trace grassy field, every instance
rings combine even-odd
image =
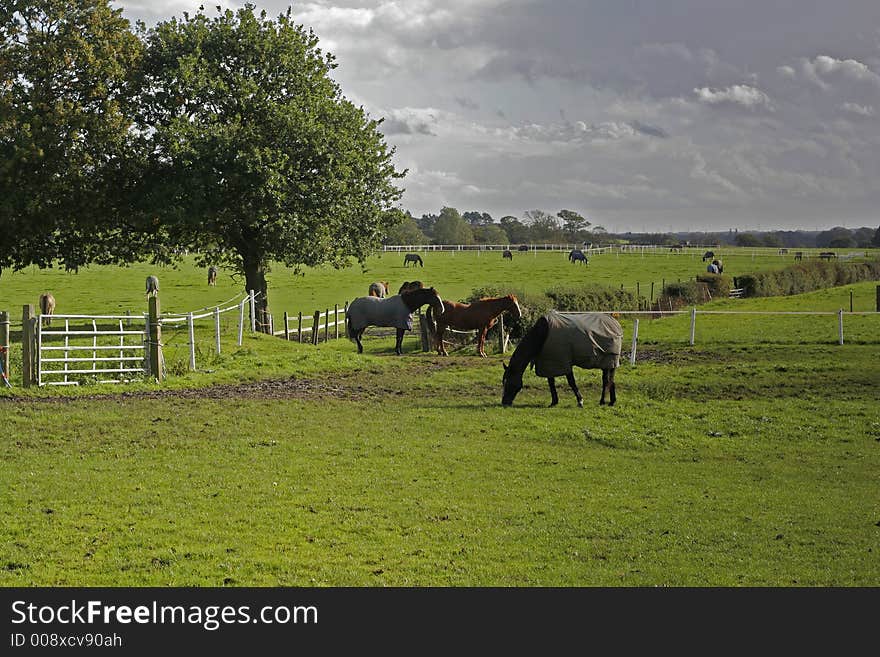
[[[1,391],[0,402],[6,437],[0,443],[0,585],[313,586],[876,586],[880,583],[878,474],[880,470],[880,341],[876,316],[845,316],[845,345],[837,345],[837,316],[699,315],[694,346],[689,345],[689,316],[641,321],[636,365],[626,360],[617,375],[618,405],[599,408],[600,373],[576,370],[586,406],[579,410],[563,381],[558,408],[550,408],[546,382],[529,374],[513,408],[500,407],[501,353],[480,360],[467,348],[445,358],[420,351],[417,336],[407,335],[404,357],[393,356],[393,336],[373,333],[360,357],[347,339],[311,346],[246,333],[242,347],[225,328],[221,356],[201,352],[198,371],[177,373],[165,383]],[[569,264],[562,254],[516,255],[513,263],[487,262],[487,254],[428,254],[425,269],[413,274],[387,255],[368,262],[368,271],[314,271],[297,278],[276,269],[270,282],[271,305],[306,310],[364,294],[369,281],[423,279],[449,297],[464,298],[474,286],[512,283],[538,291],[577,274],[628,286],[700,274],[700,258],[659,255],[592,258],[588,268]],[[77,275],[28,271],[0,278],[0,309],[16,310],[50,288],[70,312],[114,312],[143,307],[144,265],[118,270],[90,268]],[[873,309],[876,284],[865,283],[790,298],[716,301],[701,309],[848,311]],[[184,267],[159,271],[163,308],[185,311],[223,301],[239,292],[225,275],[209,289],[200,270]],[[726,274],[782,265],[780,257],[724,254]],[[633,323],[624,317],[627,353]]]

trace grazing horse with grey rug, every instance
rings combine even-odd
[[[405,255],[404,264],[403,262],[405,268],[408,263],[413,263],[413,266],[418,265],[422,267],[424,266],[423,261],[420,255],[411,253]]]
[[[396,338],[395,353],[402,356],[402,341],[405,330],[412,330],[412,315],[414,311],[427,304],[431,306],[437,316],[441,315],[444,310],[443,302],[433,287],[417,289],[390,297],[382,298],[371,296],[355,298],[348,307],[346,315],[346,327],[347,337],[357,343],[358,353],[363,353],[362,336],[367,326],[396,327]]]
[[[577,400],[578,407],[583,407],[583,399],[578,389],[573,373],[573,366],[588,369],[601,369],[603,384],[600,405],[605,405],[606,391],[609,396],[609,405],[614,405],[616,401],[614,370],[619,366],[623,334],[622,327],[616,319],[605,313],[563,313],[552,310],[537,321],[535,325],[526,333],[512,354],[509,365],[504,364],[502,406],[511,406],[516,396],[523,386],[522,377],[527,366],[532,362],[537,376],[547,378],[551,396],[551,407],[559,403],[554,377],[564,375]]]
[[[588,260],[585,254],[580,249],[575,249],[570,252],[568,258],[571,263],[583,262],[585,265],[588,264]]]

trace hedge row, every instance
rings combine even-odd
[[[613,309],[624,310],[638,310],[638,301],[633,293],[607,286],[591,285],[567,287],[558,286],[541,293],[529,293],[513,288],[489,287],[475,288],[466,301],[471,302],[487,297],[495,297],[513,294],[517,297],[523,314],[519,321],[513,322],[505,316],[505,328],[510,330],[511,340],[519,340],[530,327],[542,316],[552,309],[568,311],[601,311]],[[489,335],[498,332],[494,326]]]
[[[832,287],[836,287],[858,282],[880,280],[880,259],[863,262],[814,261],[797,263],[780,270],[761,272],[736,277],[737,286],[743,288],[744,296],[757,297],[794,295]]]

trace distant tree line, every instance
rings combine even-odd
[[[573,210],[563,209],[554,214],[541,210],[528,210],[521,217],[505,216],[496,222],[487,212],[469,211],[461,213],[455,208],[446,206],[437,214],[424,214],[417,219],[409,212],[401,213],[398,223],[386,233],[384,243],[390,245],[415,244],[510,244],[555,243],[609,245],[614,244],[648,244],[668,246],[689,245],[704,245],[785,248],[861,248],[880,247],[880,227],[851,229],[838,226],[824,231],[786,230],[740,232],[734,229],[718,232],[637,232],[613,233],[598,225],[594,225],[581,214]]]

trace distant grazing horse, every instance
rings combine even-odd
[[[157,296],[159,289],[159,283],[158,278],[154,275],[150,275],[146,277],[146,292],[147,296]]]
[[[513,257],[512,251],[508,250],[504,250],[502,256],[503,259],[507,259],[512,261]]]
[[[54,312],[56,304],[54,296],[50,293],[47,292],[40,295],[39,300],[39,306],[42,319],[42,326],[48,326],[51,324],[51,317]]]
[[[208,269],[208,286],[216,286],[217,277],[218,273],[218,268],[212,265]]]
[[[586,256],[582,251],[578,249],[574,249],[569,253],[568,258],[571,263],[583,262],[585,265],[588,264],[588,260]]]
[[[420,255],[410,253],[405,255],[404,266],[408,263],[413,263],[413,267],[417,264],[422,267],[424,266],[423,261]]]
[[[796,253],[795,251],[794,259],[795,261],[799,261],[803,259],[803,252],[801,251],[797,251]]]
[[[402,294],[406,292],[412,291],[425,287],[421,281],[405,281],[399,288],[398,294]]]
[[[392,327],[396,328],[396,338],[395,353],[401,356],[404,331],[412,329],[412,313],[425,304],[431,305],[437,316],[442,315],[444,308],[442,301],[434,288],[421,288],[382,299],[378,297],[368,296],[354,299],[348,307],[346,315],[346,336],[357,343],[358,354],[363,352],[361,338],[367,326]]]
[[[605,405],[606,391],[609,395],[609,406],[616,403],[614,372],[619,365],[623,333],[622,327],[616,319],[604,313],[562,313],[552,310],[539,319],[536,323],[524,336],[512,354],[509,365],[504,364],[502,406],[511,406],[516,396],[523,386],[522,376],[529,363],[533,363],[536,376],[547,378],[551,396],[551,407],[559,403],[554,377],[564,375],[577,400],[578,407],[583,407],[583,399],[577,387],[573,372],[573,366],[589,369],[601,369],[603,384],[600,405]]]
[[[525,252],[529,250],[529,249],[528,245],[524,244],[520,245],[519,244],[518,251],[522,252]]]
[[[715,258],[715,255],[713,251],[708,251],[703,254],[702,259],[703,263],[707,260],[711,260]]]
[[[438,316],[433,316],[433,309],[429,308],[427,312],[427,319],[430,325],[436,326],[436,338],[438,355],[448,355],[443,343],[443,338],[447,327],[461,331],[479,330],[478,353],[481,357],[487,357],[484,349],[487,332],[497,322],[497,318],[505,311],[510,312],[515,320],[521,319],[522,312],[515,294],[502,297],[485,298],[469,303],[460,303],[452,301],[444,301],[444,312]]]
[[[390,284],[386,281],[378,281],[370,284],[368,294],[369,292],[369,296],[384,298],[387,296],[387,292]]]
[[[837,258],[837,256],[835,252],[820,252],[818,257],[821,259],[826,260]]]

